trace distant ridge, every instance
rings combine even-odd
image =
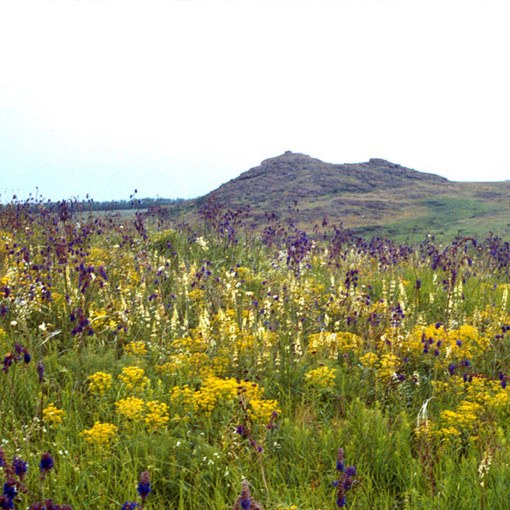
[[[473,235],[487,231],[510,235],[510,182],[492,183],[458,183],[434,174],[421,172],[378,158],[372,158],[368,162],[337,164],[327,163],[304,154],[288,151],[281,155],[263,160],[260,165],[248,170],[201,198],[186,202],[180,210],[185,211],[187,217],[196,213],[197,208],[212,197],[228,209],[249,208],[248,221],[261,225],[268,212],[284,218],[290,214],[298,225],[308,229],[326,217],[330,221],[369,235],[409,236],[415,238],[430,232],[436,233]]]

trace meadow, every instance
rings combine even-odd
[[[411,246],[380,238],[366,240],[345,229],[322,224],[308,233],[272,218],[256,229],[244,226],[237,213],[205,206],[199,225],[176,225],[161,208],[130,215],[76,213],[69,202],[48,207],[30,201],[7,204],[0,208],[0,448],[0,508],[63,510],[76,509],[282,510],[371,509],[506,509],[510,500],[510,330],[509,295],[510,245],[498,236],[456,238],[440,244],[430,237]]]

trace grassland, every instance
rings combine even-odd
[[[465,238],[443,243],[433,239],[411,246],[393,241],[361,239],[347,230],[322,226],[311,236],[296,227],[270,222],[251,230],[226,210],[210,209],[194,227],[180,226],[161,211],[130,216],[71,215],[64,205],[55,210],[24,204],[11,204],[0,211],[0,347],[3,357],[0,390],[0,508],[62,509],[210,509],[323,510],[342,507],[362,509],[506,509],[510,498],[510,387],[509,244],[499,237]],[[477,215],[502,213],[481,202],[466,204],[461,197],[442,196],[420,201],[420,212],[439,223],[454,212],[467,221],[474,207]]]

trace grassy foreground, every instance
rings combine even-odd
[[[440,247],[430,240],[413,247],[378,239],[367,242],[343,230],[316,229],[313,238],[289,225],[271,225],[257,234],[239,230],[235,213],[205,210],[203,225],[194,229],[172,225],[161,211],[130,217],[73,215],[67,203],[51,209],[15,202],[0,210],[0,346],[3,362],[0,378],[0,508],[203,509],[325,509],[341,507],[364,509],[506,509],[510,498],[510,389],[509,244],[496,237],[458,239]]]

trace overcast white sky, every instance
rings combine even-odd
[[[334,163],[366,161],[374,156],[455,180],[510,180],[510,74],[508,64],[510,44],[510,0],[87,0],[1,0],[0,5],[0,191],[3,201],[15,193],[24,198],[37,190],[48,199],[92,196],[95,200],[127,199],[136,187],[139,196],[190,197],[202,195],[264,160],[292,149]]]

